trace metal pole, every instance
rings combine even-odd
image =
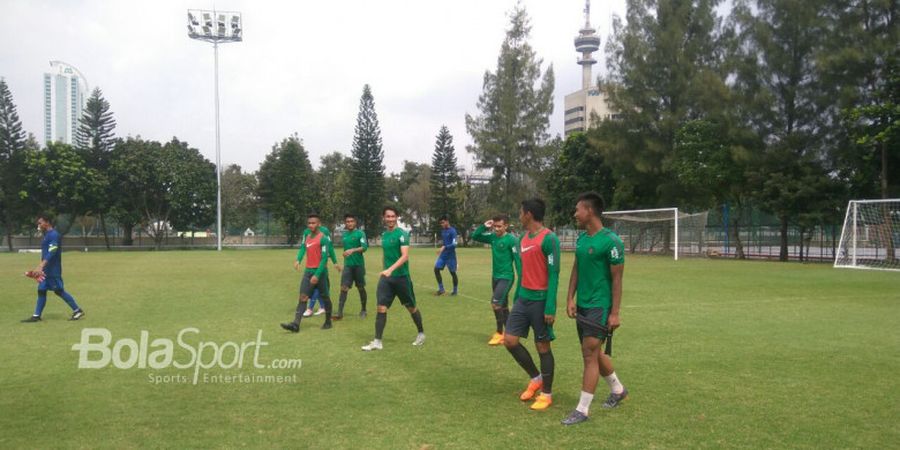
[[[678,208],[676,207],[674,212],[675,220],[674,228],[675,238],[675,245],[674,258],[677,262],[679,255],[679,219]]]
[[[852,251],[851,256],[852,262],[852,266],[856,268],[857,262],[857,234],[858,236],[857,222],[858,203],[853,201],[852,209],[853,218],[852,237]]]
[[[219,89],[218,66],[218,48],[217,41],[214,41],[215,79],[215,120],[216,142],[217,199],[217,251],[222,251],[222,211],[221,188],[221,176],[220,139],[220,125],[219,102]]]

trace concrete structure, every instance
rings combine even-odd
[[[564,129],[566,137],[575,132],[585,131],[589,127],[592,114],[596,114],[601,119],[608,119],[614,117],[606,97],[595,84],[592,73],[592,66],[598,62],[592,57],[592,53],[599,49],[601,41],[600,37],[596,35],[596,31],[590,24],[590,1],[586,0],[585,13],[585,24],[573,41],[577,51],[583,55],[577,63],[582,66],[582,89],[567,95],[565,99]]]
[[[62,61],[50,61],[51,71],[44,74],[44,143],[61,142],[68,144],[75,144],[79,121],[88,96],[88,86],[86,78],[74,67]]]

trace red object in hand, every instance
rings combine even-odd
[[[34,279],[35,281],[39,283],[45,280],[45,276],[44,273],[36,271],[28,271],[23,274],[27,277]]]

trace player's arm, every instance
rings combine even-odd
[[[58,258],[59,252],[59,245],[58,241],[54,240],[49,243],[46,257],[42,259],[37,268],[36,271],[42,273],[47,264],[53,259]]]
[[[333,256],[333,251],[330,239],[326,236],[323,235],[320,241],[320,245],[322,246],[323,253],[327,252]],[[328,258],[323,257],[320,262],[315,273],[315,277],[320,277],[327,272],[327,268]]]
[[[545,313],[545,320],[548,324],[552,325],[555,319],[557,294],[559,279],[559,266],[560,260],[559,241],[555,234],[549,234],[544,239],[541,247],[546,257],[548,273],[548,286],[546,294]]]
[[[449,238],[449,244],[445,243],[445,249],[455,249],[457,245],[457,237],[458,235],[454,227],[450,229]]]
[[[306,238],[305,234],[302,240],[301,239],[300,247],[298,251],[296,259],[294,263],[294,266],[296,270],[300,270],[300,263],[301,263],[306,251],[305,248],[305,242]]]
[[[514,269],[516,273],[516,289],[514,299],[518,299],[520,295],[521,284],[522,280],[522,272],[521,249],[521,238],[519,238],[513,248],[514,258]]]
[[[366,252],[369,247],[365,234],[363,232],[363,234],[360,239],[360,246],[357,251],[360,253]]]
[[[621,326],[619,316],[622,293],[624,266],[624,246],[621,241],[616,243],[610,251],[610,266],[612,297],[612,303],[610,313],[608,319],[608,325],[610,332]]]
[[[333,245],[331,245],[331,241],[330,238],[327,238],[329,243],[328,247],[328,251],[327,255],[331,260],[333,264],[337,265],[338,263],[334,249]]]
[[[490,244],[495,240],[492,238],[496,238],[496,234],[492,230],[488,230],[486,223],[481,225],[473,232],[472,239],[478,242],[487,243],[485,244]]]
[[[575,318],[577,309],[576,310],[575,296],[577,288],[578,276],[577,268],[578,262],[576,257],[575,259],[570,277],[567,296],[567,315],[571,318]]]

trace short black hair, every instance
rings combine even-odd
[[[590,191],[580,194],[577,199],[577,202],[586,202],[588,206],[592,209],[593,213],[596,217],[601,217],[601,216],[605,209],[605,204],[603,198],[597,193],[593,191]]]
[[[544,200],[537,198],[531,198],[521,202],[522,211],[526,213],[531,213],[533,218],[538,222],[542,222],[544,218],[546,207]]]
[[[46,213],[41,213],[37,215],[37,219],[42,220],[52,225],[53,223],[53,219],[51,215]]]
[[[351,218],[355,220],[357,220],[357,216],[351,213],[346,213],[344,216],[344,220],[350,219]]]
[[[398,216],[400,215],[399,212],[396,207],[392,206],[385,206],[382,211],[382,217],[388,210],[392,211]]]
[[[320,217],[317,213],[313,212],[313,213],[308,214],[307,219],[313,219],[311,218],[320,219]]]
[[[441,217],[440,215],[439,221],[448,221],[449,223],[449,217],[446,215],[442,215]]]
[[[508,223],[509,221],[508,216],[505,214],[497,214],[491,219],[494,221],[502,221]]]

